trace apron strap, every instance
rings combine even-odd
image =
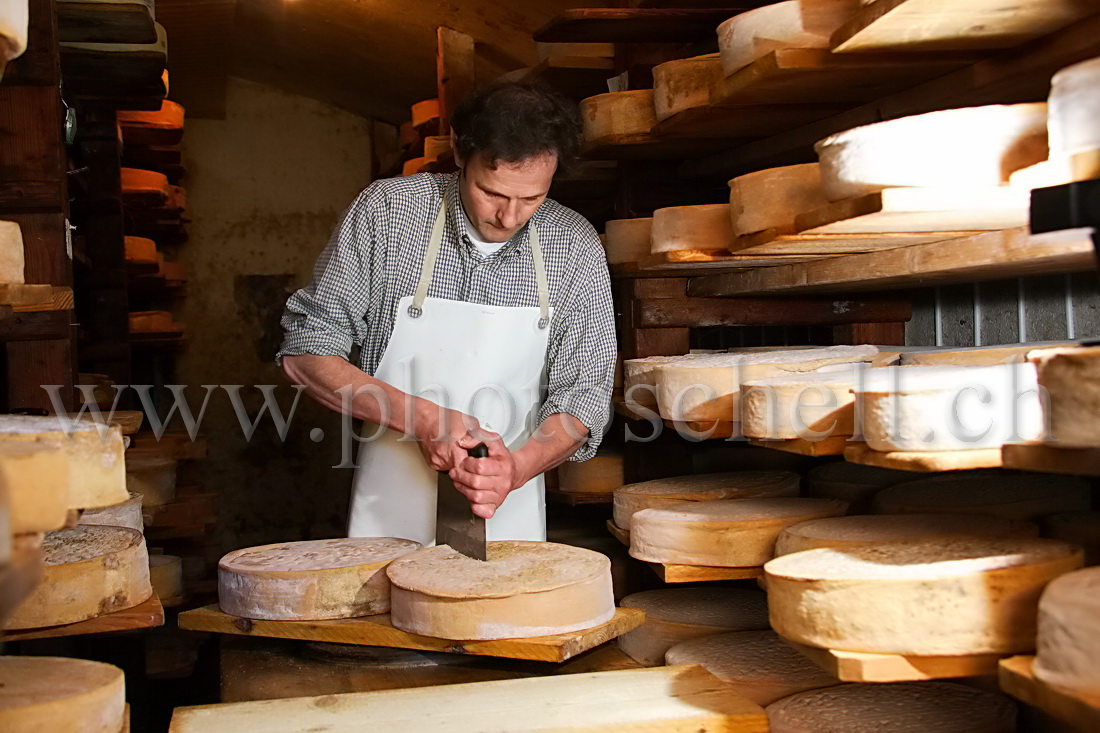
[[[548,282],[541,247],[541,241],[536,227],[532,225],[529,230],[529,242],[531,247],[540,311],[540,318],[537,325],[541,329],[545,329],[550,322],[549,313],[549,305]]]

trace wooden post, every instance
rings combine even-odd
[[[437,29],[437,90],[440,108],[439,135],[447,135],[451,132],[449,122],[456,107],[475,87],[475,62],[474,39],[468,35],[440,25]]]

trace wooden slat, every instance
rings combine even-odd
[[[999,655],[945,656],[913,656],[894,654],[865,653],[816,648],[784,640],[791,646],[828,673],[843,682],[876,683],[946,679],[997,674],[998,662],[1004,657]]]
[[[746,140],[771,135],[784,130],[790,130],[836,114],[844,108],[835,103],[811,104],[784,103],[763,105],[717,106],[706,105],[683,110],[657,124],[651,132],[658,141],[668,141],[667,148],[687,156],[696,148],[703,149],[707,153],[744,144]],[[673,147],[671,141],[685,141],[684,145]],[[707,147],[703,148],[697,141],[707,141]],[[688,141],[696,141],[696,146],[686,146]]]
[[[613,520],[607,520],[607,526],[609,533],[623,544],[629,547],[630,543],[630,532],[619,527],[615,524]]]
[[[613,494],[609,493],[594,493],[570,492],[547,488],[546,491],[546,497],[548,501],[569,506],[591,505],[598,504],[610,504],[613,499]]]
[[[731,254],[726,250],[687,250],[654,254],[632,266],[644,273],[662,271],[686,275],[691,274],[704,273],[708,270],[730,271],[772,267],[793,264],[815,262],[839,255],[776,255],[762,256]],[[612,273],[624,272],[628,267],[624,265],[612,266]]]
[[[755,579],[763,576],[763,567],[743,567],[739,568],[721,567],[697,566],[670,564],[648,563],[661,580],[667,583],[684,583]]]
[[[830,436],[822,440],[812,441],[801,439],[771,440],[750,438],[748,442],[754,446],[805,456],[827,456],[844,454],[846,447],[850,446],[851,436]]]
[[[155,592],[148,600],[132,608],[108,614],[84,621],[72,624],[19,631],[0,631],[0,641],[22,641],[36,639],[53,638],[134,630],[150,628],[164,625],[164,610]]]
[[[737,237],[730,249],[733,253],[745,256],[765,257],[771,255],[831,255],[857,254],[920,244],[924,244],[973,235],[977,231],[939,232],[892,232],[856,234],[819,234],[803,233],[788,235],[781,235],[772,230]]]
[[[635,299],[630,305],[633,311],[633,323],[635,327],[693,327],[749,325],[831,325],[856,322],[885,322],[908,321],[912,314],[912,307],[907,301],[883,299],[869,301],[835,300],[785,300],[741,298],[664,298],[660,299]]]
[[[1026,226],[1028,222],[1029,192],[1002,187],[986,189],[961,189],[893,188],[831,203],[823,207],[798,214],[795,218],[796,231],[806,234],[869,234],[907,232],[941,233],[955,231],[987,231]]]
[[[71,311],[40,311],[42,312],[13,313],[7,317],[3,317],[0,311],[0,341],[20,341],[59,340],[69,338],[73,325],[73,316]]]
[[[651,134],[626,134],[607,136],[585,142],[581,150],[581,157],[591,160],[676,160],[701,154],[713,148],[713,144],[703,139],[663,139]]]
[[[1034,656],[1018,656],[1000,661],[998,679],[1002,690],[1018,700],[1041,710],[1051,717],[1061,721],[1077,731],[1091,731],[1100,730],[1100,695],[1079,693],[1049,686],[1035,677],[1033,669]]]
[[[1001,467],[1001,448],[954,451],[916,452],[882,452],[873,450],[865,444],[850,444],[843,452],[846,461],[863,465],[917,472],[931,472]]]
[[[1004,468],[1041,472],[1086,476],[1100,476],[1100,448],[1073,448],[1041,443],[1008,443],[1002,447],[1002,463]]]
[[[667,9],[605,8],[574,9],[563,11],[544,25],[534,33],[534,41],[539,42],[690,42],[713,39],[716,27],[725,20],[742,12],[748,8],[673,8]]]

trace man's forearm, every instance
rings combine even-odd
[[[526,444],[517,450],[514,455],[519,480],[518,487],[536,476],[561,464],[576,452],[588,439],[589,431],[577,418],[567,413],[555,413],[546,418]]]

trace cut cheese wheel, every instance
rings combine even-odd
[[[418,551],[393,562],[386,570],[393,585],[391,619],[394,626],[410,633],[456,640],[516,638],[550,635],[586,629],[609,621],[615,614],[609,559],[600,553],[556,543],[509,541],[488,542],[488,562],[473,560],[444,545]]]
[[[793,497],[799,494],[800,477],[788,470],[727,472],[681,476],[652,480],[623,486],[614,490],[613,507],[613,522],[622,529],[630,531],[633,514],[644,509],[662,508],[686,502],[692,502],[771,497]]]
[[[1100,511],[1082,511],[1080,512],[1068,512],[1049,515],[1042,519],[1043,536],[1074,543],[1083,547],[1085,555],[1085,564],[1089,566],[1100,565]]]
[[[783,699],[767,707],[770,733],[930,733],[1014,733],[1016,729],[1016,707],[1008,697],[997,693],[946,682],[900,682],[884,684],[848,684],[800,693]]]
[[[1047,105],[1043,103],[999,105],[939,111],[882,122],[852,129],[826,138],[815,145],[820,161],[824,193],[830,201],[837,201],[893,187],[943,188],[946,184],[952,187],[995,187],[1008,182],[1011,173],[1047,159]]]
[[[1050,341],[964,348],[960,349],[935,349],[902,352],[900,365],[907,366],[949,365],[954,366],[990,366],[1014,363],[1023,363],[1027,361],[1029,353],[1048,347],[1068,347],[1075,346],[1075,342],[1057,341]]]
[[[652,69],[654,88],[654,100],[656,119],[662,121],[686,109],[709,105],[711,87],[723,77],[722,61],[718,53],[695,57],[675,60],[659,64]]]
[[[124,674],[122,670],[112,665],[81,659],[0,655],[0,729],[13,733],[45,733],[49,731],[72,733],[118,733],[123,730],[126,704]]]
[[[341,538],[324,540],[274,544],[242,549],[227,554],[219,562],[219,604],[226,613],[239,617],[275,620],[312,620],[346,618],[386,613],[390,608],[390,584],[384,569],[394,560],[420,548],[419,543],[397,538]]]
[[[423,166],[427,165],[431,160],[426,157],[417,157],[404,161],[402,168],[402,176],[409,176],[417,174]]]
[[[768,629],[767,595],[757,590],[714,587],[655,589],[633,594],[622,599],[620,606],[643,610],[646,614],[645,624],[619,637],[618,643],[623,652],[639,663],[649,666],[664,664],[666,652],[675,645],[694,639],[730,631]]]
[[[964,473],[899,484],[881,491],[874,499],[875,512],[885,514],[938,513],[987,514],[1012,520],[1035,521],[1046,515],[1064,512],[1088,511],[1091,504],[1091,494],[1088,482],[1078,478],[1048,475],[992,475],[982,471],[973,476]]]
[[[115,505],[127,499],[123,456],[124,446],[121,430],[116,426],[105,428],[83,421],[74,421],[58,417],[44,417],[0,415],[0,445],[51,442],[59,443],[69,460],[68,509],[89,509]]]
[[[103,526],[82,525],[47,534],[43,540],[44,578],[29,598],[20,605],[4,626],[9,629],[35,628],[73,623],[133,607],[147,600],[153,594],[149,579],[147,550],[142,533],[128,528]]]
[[[684,206],[662,208],[654,211],[651,238],[651,249],[653,253],[693,250],[705,250],[728,249],[733,240],[729,204],[716,204],[714,205]]]
[[[125,257],[127,261],[144,262],[157,262],[157,252],[156,243],[151,239],[141,237],[127,236],[125,239]]]
[[[182,558],[177,555],[150,555],[149,562],[150,580],[154,591],[164,606],[175,606],[183,602]]]
[[[828,48],[830,35],[850,16],[857,6],[856,0],[787,0],[740,13],[719,25],[717,31],[724,73],[728,76],[769,53],[786,48]]]
[[[1100,666],[1096,663],[1100,655],[1100,568],[1090,568],[1064,575],[1049,584],[1043,594],[1039,606],[1037,652],[1034,667],[1035,676],[1048,684],[1093,695],[1100,695]]]
[[[1062,69],[1053,76],[1049,100],[1050,110],[1049,121],[1050,147],[1053,155],[1071,157],[1084,164],[1080,170],[1073,171],[1075,180],[1084,180],[1100,175],[1100,156],[1096,155],[1100,148],[1100,103],[1098,99],[1100,87],[1100,58],[1094,58]]]
[[[993,516],[954,514],[908,514],[904,515],[860,515],[813,520],[788,527],[780,534],[776,542],[776,556],[814,549],[830,547],[839,549],[870,544],[878,545],[901,541],[968,536],[1001,536],[1024,537],[1037,535],[1037,528],[1032,523],[1010,520]]]
[[[756,498],[675,504],[663,509],[644,509],[632,517],[630,554],[637,559],[657,563],[729,567],[760,567],[774,556],[776,538],[785,527],[812,519],[842,515],[848,505],[836,500],[798,498]]]
[[[864,437],[871,448],[878,451],[953,451],[1001,447],[1005,442],[1038,439],[1044,431],[1036,370],[1030,363],[983,367],[887,367],[875,370],[855,387],[857,409],[862,416]]]
[[[141,532],[144,528],[142,511],[143,497],[138,493],[130,492],[130,498],[126,501],[113,506],[83,512],[78,523],[84,525],[97,525],[126,527]]]
[[[800,692],[837,685],[839,681],[824,671],[781,639],[773,630],[764,630],[732,632],[688,641],[672,647],[666,654],[666,664],[671,665],[699,664],[732,687],[735,692],[762,706],[767,706],[780,699]]]
[[[20,225],[16,222],[6,221],[0,221],[0,283],[12,283],[17,284],[24,283],[25,262],[24,247]]]
[[[559,488],[562,491],[571,493],[608,494],[623,486],[623,455],[615,453],[601,453],[584,462],[567,461],[558,466]]]
[[[1073,447],[1096,447],[1100,445],[1100,347],[1084,347],[1046,350],[1039,351],[1031,356],[1038,370],[1038,382],[1049,395],[1047,415],[1050,425],[1051,439],[1061,445]]]
[[[429,136],[424,139],[424,157],[429,161],[434,161],[451,151],[451,137],[448,135],[444,136]]]
[[[609,220],[606,224],[606,235],[605,248],[608,264],[636,263],[649,256],[651,245],[652,218]]]
[[[874,495],[888,486],[921,478],[926,475],[907,471],[859,465],[843,461],[838,461],[813,468],[806,476],[807,490],[808,495],[819,498],[839,499],[849,503],[849,511],[858,514],[870,512]]]
[[[27,49],[28,35],[28,9],[29,3],[24,0],[7,0],[0,4],[0,75],[5,63],[20,56]]]
[[[771,625],[785,639],[815,647],[861,652],[913,655],[962,655],[1019,653],[1034,649],[1038,598],[1048,581],[1082,566],[1081,550],[1067,543],[1047,539],[995,537],[955,537],[803,551],[779,557],[765,565]]]
[[[161,506],[174,500],[176,493],[177,461],[164,455],[144,453],[132,449],[126,455],[126,481],[128,490],[132,493],[141,494],[143,498],[143,504],[150,507]]]
[[[729,181],[730,193],[730,213],[734,236],[740,236],[773,229],[776,234],[795,234],[795,218],[798,214],[826,206],[828,202],[822,190],[820,166],[817,162],[763,170],[743,175]]]
[[[855,432],[855,398],[851,390],[861,381],[861,373],[870,366],[864,364],[835,366],[809,373],[783,376],[745,382],[741,385],[742,431],[746,437],[775,440],[792,439],[819,440],[832,436],[852,436]]]
[[[440,117],[440,106],[438,98],[433,98],[413,104],[411,108],[411,119],[414,127],[418,127],[427,123]]]
[[[654,105],[653,89],[604,93],[581,100],[580,109],[584,139],[588,142],[621,136],[647,134],[657,123]]]
[[[31,442],[0,442],[0,483],[6,490],[10,529],[13,534],[40,533],[64,528],[70,507],[70,476],[69,459],[59,440],[42,440]]]

